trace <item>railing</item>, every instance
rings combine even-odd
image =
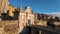
[[[21,30],[21,34],[60,34],[60,31],[54,28],[42,26],[35,25],[33,26],[28,26],[24,27],[22,31]]]
[[[54,28],[41,26],[35,25],[37,26],[31,26],[31,34],[60,34],[60,31]],[[40,33],[38,32],[41,31]]]

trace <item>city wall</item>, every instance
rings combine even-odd
[[[0,22],[0,34],[18,34],[18,20],[3,20],[1,21]]]
[[[18,27],[19,23],[18,25],[18,20],[4,20],[0,21],[0,34],[18,34],[18,29],[19,25]],[[35,25],[47,26],[47,21],[43,21],[41,20]],[[53,23],[58,25],[59,21],[57,24],[57,22]]]

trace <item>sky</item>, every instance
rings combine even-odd
[[[20,4],[22,4],[22,6],[23,10],[24,10],[26,6],[29,6],[33,9],[31,10],[38,13],[47,14],[54,13],[54,14],[56,13],[60,13],[60,0],[10,0],[10,4],[16,7],[20,7]]]

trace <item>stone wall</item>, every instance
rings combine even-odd
[[[55,22],[53,23],[57,26],[60,25],[60,22]]]
[[[18,34],[18,20],[2,20],[4,21],[0,21],[0,34]]]
[[[37,25],[46,26],[47,26],[47,21],[40,20],[37,24]]]
[[[35,25],[46,26],[47,26],[47,21],[41,20],[36,20],[35,23]]]

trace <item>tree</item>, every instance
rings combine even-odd
[[[55,17],[55,21],[59,21],[59,17]]]

